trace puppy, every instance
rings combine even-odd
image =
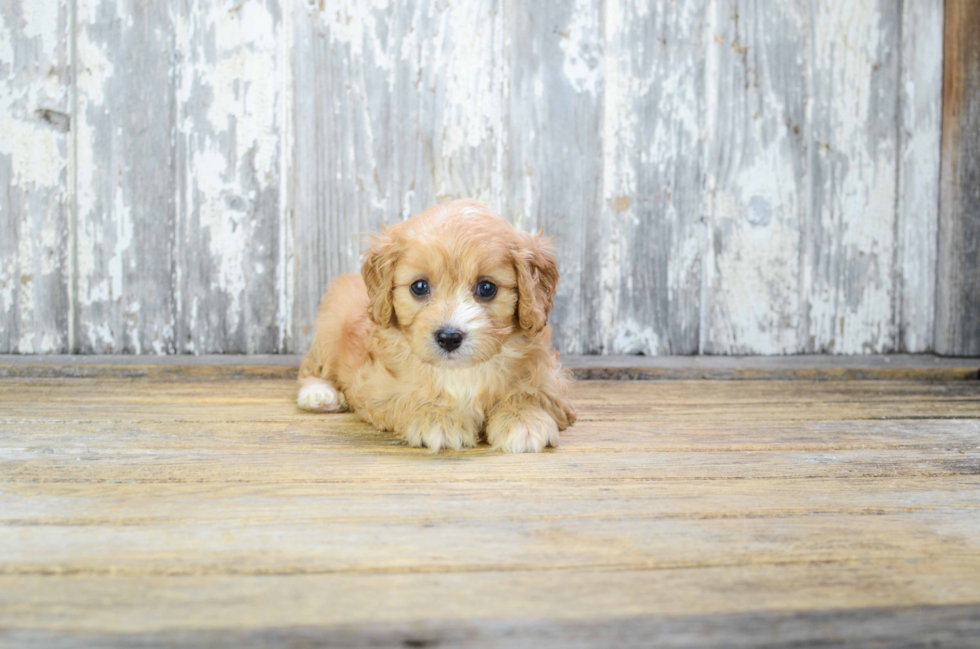
[[[487,208],[472,200],[460,200],[437,205],[374,236],[360,273],[341,276],[330,284],[320,307],[315,338],[300,367],[298,407],[315,412],[340,412],[351,409],[382,431],[394,431],[414,447],[457,450],[477,446],[482,433],[495,449],[507,452],[536,452],[559,443],[559,432],[574,423],[576,414],[567,397],[568,377],[557,362],[547,321],[560,277],[549,244],[540,237],[521,232]]]

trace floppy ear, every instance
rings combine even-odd
[[[371,236],[372,245],[365,253],[361,271],[367,289],[369,300],[368,312],[372,321],[379,326],[385,328],[390,327],[395,321],[392,292],[394,287],[394,273],[398,255],[398,248],[394,238],[386,227],[379,233]]]
[[[540,232],[537,236],[520,232],[521,243],[515,251],[515,266],[517,275],[518,295],[517,318],[519,324],[526,334],[534,336],[546,326],[559,281],[559,273],[550,240],[543,238]]]

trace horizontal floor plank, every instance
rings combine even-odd
[[[610,380],[957,380],[980,379],[980,358],[954,358],[923,354],[897,354],[893,355],[851,356],[810,355],[790,356],[668,356],[652,357],[630,356],[565,356],[560,360],[579,379]],[[289,379],[295,377],[302,357],[297,355],[123,356],[34,356],[0,355],[0,378],[135,378],[165,380],[208,380]]]
[[[923,647],[973,648],[980,633],[980,606],[970,605],[926,606],[788,611],[764,611],[743,613],[672,616],[652,614],[584,619],[547,619],[523,621],[474,618],[438,623],[416,622],[294,626],[290,627],[181,629],[126,632],[20,630],[0,631],[0,637],[11,649],[42,646],[54,649],[154,647],[225,648],[301,646],[340,649],[359,647],[439,647],[443,649],[497,649],[503,642],[511,649],[538,649],[549,646],[571,649],[590,647],[645,648],[650,647],[695,649],[702,648],[757,649],[812,646],[826,646],[829,638],[838,646],[916,649]]]
[[[0,526],[0,574],[103,575],[291,575],[333,573],[367,574],[433,572],[551,571],[577,568],[658,569],[800,563],[902,560],[917,561],[922,555],[973,558],[980,561],[980,492],[974,491],[972,504],[954,496],[935,507],[910,507],[898,512],[802,514],[768,518],[688,518],[623,516],[602,518],[469,519],[441,521],[290,519],[145,523],[137,525],[88,525]]]
[[[527,481],[472,483],[419,482],[406,489],[399,483],[251,483],[201,484],[3,483],[0,488],[5,506],[0,513],[0,526],[135,526],[147,524],[206,523],[266,523],[270,521],[355,523],[387,521],[409,523],[522,520],[526,521],[599,520],[629,517],[650,519],[671,518],[702,520],[850,514],[870,516],[976,504],[980,475],[939,478],[855,478],[844,482],[835,478],[768,480],[570,483],[557,490],[549,484]]]
[[[182,629],[236,629],[241,631],[312,626],[321,628],[328,639],[331,628],[352,627],[364,634],[378,623],[408,623],[435,630],[488,620],[545,624],[598,621],[637,616],[671,616],[741,614],[759,611],[798,611],[884,607],[979,605],[975,579],[980,561],[974,557],[933,557],[912,561],[906,559],[841,563],[797,563],[691,569],[616,570],[387,574],[363,575],[339,574],[273,576],[83,576],[64,578],[36,575],[0,575],[0,610],[5,611],[5,629],[47,629],[93,632],[149,633]]]
[[[0,419],[0,459],[33,456],[47,460],[91,454],[159,453],[160,457],[179,457],[187,452],[240,454],[301,453],[333,452],[358,444],[380,451],[385,449],[402,456],[425,455],[425,451],[409,450],[390,433],[377,432],[352,416],[299,420],[280,419],[244,421],[148,418],[144,412],[138,420],[92,418],[65,420],[54,418]],[[610,422],[584,421],[565,432],[562,453],[628,452],[678,452],[813,451],[943,449],[970,454],[980,445],[980,419],[908,419],[875,420],[726,422],[664,421],[653,427],[637,422]],[[464,458],[493,453],[484,446],[464,453]],[[448,461],[460,458],[453,453],[444,453],[437,458]]]
[[[980,381],[577,381],[571,390],[581,421],[564,434],[562,447],[538,455],[510,456],[481,449],[432,455],[371,428],[353,415],[313,415],[296,410],[293,379],[230,375],[201,365],[210,380],[94,378],[0,378],[0,644],[12,646],[170,646],[364,645],[458,646],[515,637],[528,644],[629,646],[614,633],[660,633],[662,647],[697,638],[735,638],[727,646],[753,646],[751,639],[821,640],[820,629],[846,630],[852,638],[963,642],[976,630],[980,574]],[[909,618],[919,625],[896,633]]]

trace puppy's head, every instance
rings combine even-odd
[[[477,202],[465,200],[441,204],[377,234],[365,256],[362,272],[369,295],[369,316],[378,325],[406,338],[414,355],[431,364],[466,366],[493,358],[508,337],[516,335],[536,336],[546,325],[559,280],[556,261],[547,242],[540,237],[521,232]]]

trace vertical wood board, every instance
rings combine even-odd
[[[935,348],[938,353],[952,355],[980,355],[980,40],[977,36],[980,25],[980,3],[968,0],[946,0],[945,57],[942,151],[941,196],[936,304]]]
[[[897,348],[897,333],[894,316],[898,296],[894,273],[897,218],[897,133],[899,41],[900,16],[898,4],[888,0],[858,4],[849,0],[829,0],[813,4],[812,106],[809,149],[811,204],[804,235],[803,266],[807,315],[807,351],[837,353],[884,353]]]
[[[177,90],[179,107],[177,151],[180,200],[176,233],[177,350],[182,353],[267,353],[279,351],[282,325],[278,292],[281,248],[281,168],[282,128],[284,120],[282,78],[290,61],[281,59],[282,17],[278,0],[230,3],[213,0],[183,0],[177,24],[179,62]]]
[[[900,96],[899,101],[900,116],[899,186],[897,260],[895,270],[900,302],[896,314],[898,325],[898,351],[915,353],[931,350],[934,335],[936,267],[937,263],[940,153],[942,110],[944,0],[906,0],[902,3]]]
[[[586,307],[599,313],[601,352],[650,355],[697,353],[699,345],[704,231],[701,209],[701,150],[705,73],[705,20],[709,2],[692,0],[675,3],[655,3],[609,0],[605,18],[606,48],[604,66],[606,77],[603,122],[603,152],[601,222],[600,301]]]
[[[75,348],[81,353],[174,353],[175,307],[172,282],[176,197],[174,137],[176,106],[173,72],[177,0],[77,0],[76,48],[77,140],[77,284],[74,297],[77,319]]]
[[[653,4],[621,0],[580,0],[562,5],[495,0],[369,0],[167,0],[150,4],[125,0],[4,0],[0,13],[0,353],[262,353],[304,350],[312,337],[317,304],[330,279],[358,269],[366,234],[443,200],[472,195],[528,231],[541,229],[554,238],[563,278],[552,316],[557,347],[565,353],[751,354],[923,352],[980,354],[976,205],[974,4],[931,0],[897,2],[701,0]],[[947,33],[945,125],[941,131],[944,10]],[[941,133],[943,213],[939,214]]]
[[[702,347],[703,353],[768,354],[798,353],[805,347],[802,256],[803,228],[809,209],[809,168],[807,161],[810,92],[808,85],[812,25],[808,2],[749,2],[724,0],[713,3],[707,41],[709,67],[704,169],[705,197],[710,239],[705,243],[705,266]]]
[[[69,83],[70,37],[70,5],[64,0],[7,0],[0,4],[0,353],[45,353],[69,351],[69,301],[70,245],[69,230],[70,206],[69,170],[71,114]]]

